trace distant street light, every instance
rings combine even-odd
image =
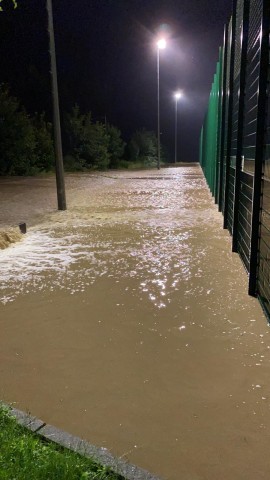
[[[160,84],[159,77],[159,51],[166,48],[166,41],[163,37],[157,41],[157,130],[158,150],[158,165],[157,167],[159,171],[160,167],[160,94],[159,89],[160,91],[159,84]]]
[[[175,163],[177,163],[177,109],[178,101],[182,96],[182,92],[179,91],[174,94],[175,102]]]

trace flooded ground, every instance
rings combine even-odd
[[[267,323],[257,300],[247,296],[247,277],[239,257],[231,252],[231,238],[222,228],[222,216],[217,212],[199,167],[191,166],[157,171],[119,172],[91,175],[67,175],[67,212],[56,212],[55,178],[0,179],[1,229],[27,221],[28,231],[21,241],[0,252],[0,325],[1,331],[0,398],[30,412],[45,421],[107,449],[167,480],[257,480],[270,478],[269,444],[270,424],[270,338]]]

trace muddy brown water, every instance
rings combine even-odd
[[[192,166],[175,169],[97,174],[68,175],[66,180],[68,211],[56,211],[55,181],[53,177],[0,179],[0,229],[27,222],[28,232],[21,241],[0,252],[0,325],[1,331],[0,398],[92,443],[109,448],[112,452],[166,479],[175,480],[258,480],[270,477],[269,439],[270,349],[269,327],[257,300],[247,296],[247,276],[238,255],[231,253],[231,238],[222,228],[222,216],[217,211],[199,167]]]

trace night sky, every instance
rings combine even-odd
[[[104,121],[105,116],[109,122],[120,128],[126,141],[135,130],[143,127],[156,132],[157,124],[157,67],[156,40],[160,31],[167,34],[167,48],[160,53],[160,89],[161,141],[173,155],[174,143],[174,105],[173,92],[179,88],[185,95],[178,103],[179,151],[182,161],[198,161],[199,136],[218,57],[218,47],[222,44],[224,24],[228,21],[232,10],[231,0],[52,0],[53,6],[57,56],[60,103],[61,112],[67,111],[77,102],[83,112],[91,110],[94,119]],[[50,117],[51,109],[46,2],[42,0],[18,0],[18,8],[13,11],[11,0],[4,0],[1,4],[6,11],[0,14],[0,82],[8,82],[11,87],[11,93],[19,97],[29,112],[44,111]]]

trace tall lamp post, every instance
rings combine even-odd
[[[177,163],[177,109],[178,101],[182,96],[182,92],[178,91],[174,94],[175,102],[175,163]]]
[[[166,39],[162,38],[158,40],[157,45],[157,130],[158,150],[158,163],[157,167],[159,171],[160,167],[160,91],[159,84],[160,86],[159,71],[159,62],[160,64],[159,57],[160,57],[159,53],[161,49],[165,49],[166,47]]]

